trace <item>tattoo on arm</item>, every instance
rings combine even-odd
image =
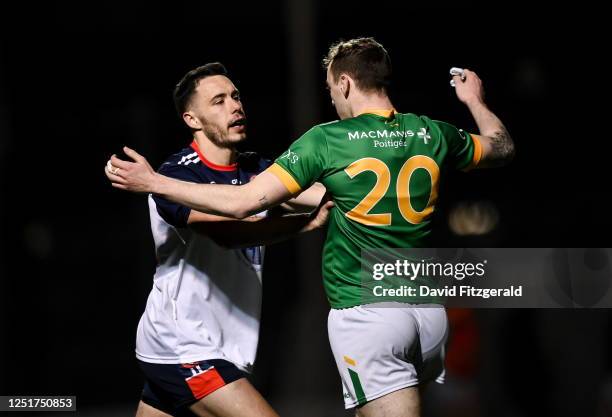
[[[515,154],[514,144],[509,134],[506,129],[502,127],[502,129],[491,136],[492,154],[491,152],[490,159],[491,163],[497,166],[503,165],[511,161]]]
[[[268,201],[266,196],[264,194],[258,201],[261,209],[265,209],[267,207]]]

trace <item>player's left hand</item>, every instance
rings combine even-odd
[[[468,69],[463,69],[463,75],[455,75],[452,77],[455,84],[455,90],[459,100],[468,106],[475,103],[484,103],[484,90],[482,82],[476,73]]]
[[[105,168],[105,173],[111,182],[113,187],[134,192],[146,193],[153,192],[154,185],[156,181],[156,173],[144,157],[128,147],[124,147],[123,151],[133,162],[121,160],[116,155],[112,155]]]

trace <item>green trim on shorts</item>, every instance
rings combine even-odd
[[[354,388],[355,394],[357,398],[358,403],[360,406],[365,404],[367,401],[366,397],[364,392],[359,378],[358,373],[350,369],[348,369],[349,374]]]

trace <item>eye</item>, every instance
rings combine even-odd
[[[232,96],[233,99],[237,101],[240,101],[241,99],[241,97],[239,93],[234,93]]]
[[[223,104],[224,100],[222,99],[218,99],[220,100],[216,100],[212,103],[215,105]]]

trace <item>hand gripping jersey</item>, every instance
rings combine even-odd
[[[144,362],[168,364],[187,363],[213,359],[224,359],[247,371],[254,362],[258,340],[261,299],[261,282],[262,248],[226,249],[216,244],[209,238],[191,231],[187,226],[190,209],[156,196],[149,196],[150,219],[158,263],[151,292],[137,330],[136,357]],[[240,154],[235,165],[220,166],[207,161],[194,142],[191,146],[172,156],[160,167],[159,172],[172,178],[199,183],[241,184],[249,181],[268,166],[269,162],[254,154]]]
[[[343,308],[362,304],[360,289],[361,250],[368,248],[406,248],[425,247],[431,231],[431,216],[436,203],[441,171],[450,168],[466,170],[478,163],[481,155],[481,147],[477,137],[446,123],[411,114],[402,114],[391,111],[372,111],[356,117],[315,126],[291,145],[268,170],[279,178],[293,194],[305,189],[316,181],[322,182],[336,203],[329,224],[323,255],[323,276],[326,293],[332,308]]]

